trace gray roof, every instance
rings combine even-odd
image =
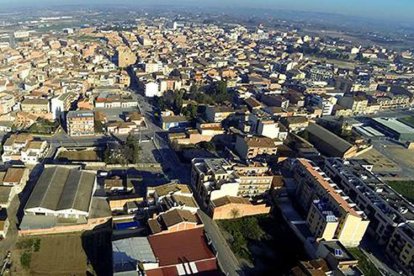
[[[398,133],[405,134],[412,134],[414,133],[414,129],[408,125],[395,118],[374,118],[373,120],[380,124],[381,124],[389,128]]]
[[[56,211],[60,210],[71,209],[88,212],[95,182],[95,175],[94,173],[82,171],[78,168],[71,168],[60,166],[53,166],[44,169],[26,205],[25,209],[40,207],[43,208]]]
[[[45,229],[55,227],[57,223],[57,217],[53,216],[43,216],[27,215],[23,216],[23,217],[19,227],[21,230],[40,229]]]
[[[69,111],[67,115],[67,118],[82,117],[94,117],[94,113],[93,111],[85,110],[78,110],[76,111]]]
[[[157,262],[156,258],[148,241],[147,237],[134,237],[132,238],[123,239],[112,242],[113,254],[113,264],[114,272],[129,271],[135,271],[138,262],[147,263],[155,263]]]
[[[327,129],[321,126],[314,123],[310,123],[306,130],[311,134],[315,136],[320,140],[333,147],[338,150],[338,151],[343,153],[349,150],[353,145],[348,142],[340,137],[336,135]]]

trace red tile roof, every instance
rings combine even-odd
[[[158,258],[160,266],[166,266],[189,262],[215,258],[215,257],[206,242],[203,227],[194,229],[182,231],[159,235],[151,236],[148,239],[155,256]]]

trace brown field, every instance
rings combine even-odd
[[[70,161],[97,161],[101,160],[99,152],[92,150],[81,150],[79,151],[64,151],[59,153],[58,158],[59,159],[67,159]]]
[[[32,251],[31,258],[30,269],[24,270],[20,264],[20,256],[24,250],[16,250],[12,252],[14,261],[14,264],[11,271],[18,275],[85,275],[87,270],[87,257],[83,249],[82,244],[81,233],[73,233],[69,234],[62,234],[42,236],[38,236],[34,237],[41,239],[39,252]]]

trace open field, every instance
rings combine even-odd
[[[377,269],[359,248],[348,248],[348,250],[358,261],[358,266],[364,274],[364,275],[369,276],[374,276],[381,275],[379,271]]]
[[[90,231],[60,234],[55,234],[40,236],[21,237],[18,242],[16,248],[12,252],[12,258],[13,264],[11,270],[12,275],[38,275],[51,275],[61,276],[66,275],[80,276],[89,275],[112,275],[112,264],[111,229],[109,224],[105,224]]]
[[[244,267],[243,271],[248,275],[277,275],[288,274],[289,270],[295,266],[299,260],[306,260],[307,257],[302,245],[278,212],[275,211],[272,215],[262,215],[229,220],[223,220],[217,221],[221,231],[229,244],[232,250],[242,263]]]
[[[414,204],[414,181],[389,181],[388,184],[395,190],[402,195],[408,200]]]
[[[96,150],[72,150],[68,151],[63,151],[58,154],[57,159],[66,159],[70,161],[100,161],[102,157],[102,153],[100,151]]]
[[[18,275],[84,275],[87,270],[87,258],[82,246],[82,242],[80,233],[75,233],[73,234],[61,234],[44,236],[28,237],[20,238],[19,242],[21,243],[25,241],[35,240],[39,241],[38,248],[23,246],[12,252],[14,258],[14,264],[12,268],[12,273],[14,272]]]

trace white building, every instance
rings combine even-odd
[[[196,159],[198,158],[192,160],[191,182],[201,202],[205,207],[209,206],[211,200],[217,199],[226,196],[231,196],[236,197],[238,194],[240,183],[240,178],[234,171],[231,164],[223,158],[211,159]]]
[[[159,89],[158,83],[154,82],[149,82],[145,84],[145,96],[148,97],[152,97],[157,96],[159,97],[163,95]]]

